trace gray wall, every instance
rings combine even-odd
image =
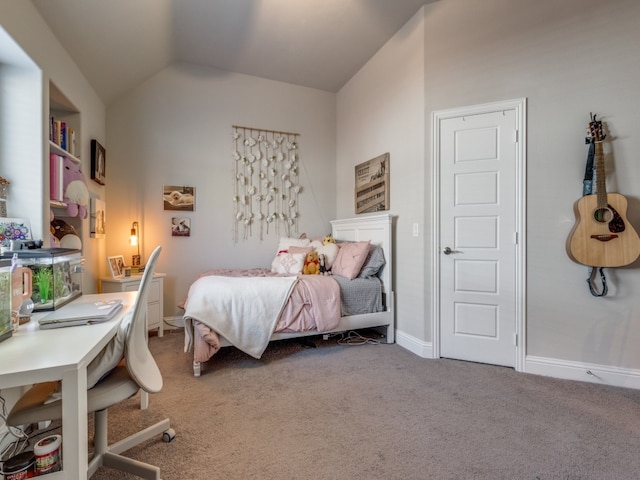
[[[587,150],[584,141],[590,111],[598,113],[605,122],[611,142],[606,145],[607,157],[608,190],[622,192],[629,200],[629,220],[640,228],[640,172],[637,161],[637,126],[640,121],[640,108],[637,86],[640,82],[640,65],[634,52],[640,44],[640,3],[632,0],[599,1],[595,0],[537,1],[488,0],[480,3],[472,0],[451,0],[429,5],[425,10],[425,89],[428,132],[431,128],[429,113],[435,110],[520,97],[528,97],[528,201],[527,356],[632,369],[640,368],[640,307],[637,293],[640,287],[639,261],[630,267],[608,270],[610,293],[606,298],[595,298],[589,294],[586,283],[587,268],[571,262],[565,252],[565,240],[574,223],[572,203],[580,197]]]

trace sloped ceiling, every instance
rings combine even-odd
[[[103,0],[31,0],[107,106],[125,92],[174,62],[189,62],[333,92],[338,90],[425,4],[434,0]]]

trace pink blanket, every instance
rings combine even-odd
[[[297,332],[315,330],[321,333],[335,329],[340,321],[340,293],[339,286],[335,280],[328,276],[312,275],[300,275],[292,290],[273,331],[278,332]],[[206,361],[220,349],[220,341],[213,322],[208,321],[209,325],[193,320],[193,339],[194,361],[199,362]],[[200,277],[210,275],[241,277],[270,276],[280,276],[265,269],[239,270],[219,269],[202,273]]]

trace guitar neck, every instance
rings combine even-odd
[[[606,178],[603,150],[603,141],[595,141],[595,153],[596,175],[597,202],[598,208],[605,208],[607,205]]]

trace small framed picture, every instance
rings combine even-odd
[[[191,219],[182,217],[173,217],[172,220],[171,230],[172,236],[183,237],[189,237],[191,230]]]
[[[164,210],[185,211],[193,212],[195,208],[195,187],[171,185],[163,185],[163,194]]]
[[[100,184],[101,185],[105,185],[106,173],[106,155],[105,148],[95,139],[91,141],[91,179]]]
[[[114,279],[124,278],[125,274],[125,266],[124,259],[123,255],[118,255],[114,256],[108,256],[107,260],[111,274]]]

